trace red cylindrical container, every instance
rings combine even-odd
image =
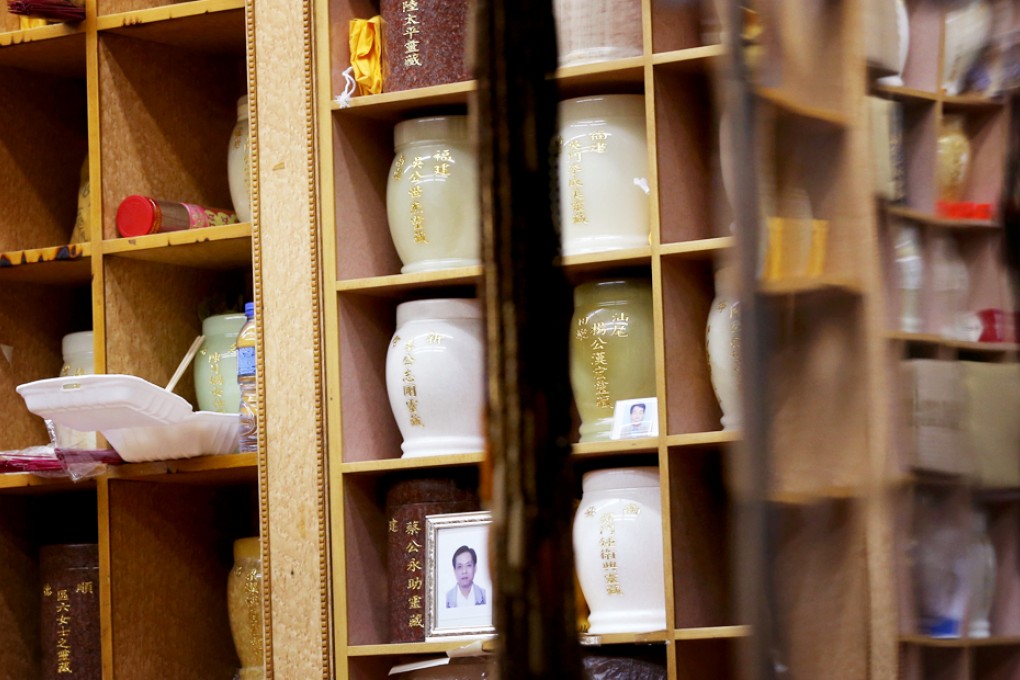
[[[233,211],[216,208],[210,208],[194,204],[160,200],[140,195],[131,195],[124,199],[118,208],[116,218],[118,232],[124,237],[135,237],[155,233],[233,224],[239,221],[237,215]]]

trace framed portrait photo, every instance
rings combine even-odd
[[[658,436],[658,424],[657,401],[655,397],[621,400],[615,403],[613,427],[610,436],[612,440],[645,438]]]
[[[490,635],[495,633],[493,622],[493,591],[488,550],[491,512],[470,512],[426,516],[426,612],[425,621],[427,641],[434,641]]]

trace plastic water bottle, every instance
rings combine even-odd
[[[256,333],[254,303],[249,301],[245,306],[246,321],[240,331],[236,342],[237,352],[237,377],[241,395],[239,431],[239,452],[258,452],[258,400],[256,380]]]

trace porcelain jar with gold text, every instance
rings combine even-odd
[[[390,405],[403,439],[401,447],[404,457],[468,453],[484,451],[483,412],[485,403],[483,325],[480,302],[470,299],[428,299],[402,303],[397,306],[396,331],[390,343],[386,360],[386,384]]]
[[[641,633],[664,630],[666,625],[661,498],[658,471],[654,466],[591,471],[583,475],[583,496],[573,522],[573,541],[578,579],[590,610],[590,634]]]

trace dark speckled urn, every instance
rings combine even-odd
[[[466,42],[468,14],[468,0],[381,0],[381,15],[385,25],[383,60],[384,66],[383,91],[392,92],[466,80],[470,77],[466,64]]]
[[[390,642],[425,641],[424,617],[425,613],[425,550],[426,546],[425,517],[429,515],[475,511],[479,509],[479,501],[472,484],[464,480],[436,477],[414,479],[399,479],[390,485],[386,494],[388,559],[390,627]]]
[[[100,680],[102,674],[99,602],[98,546],[94,544],[42,546],[39,555],[39,567],[41,594],[41,624],[42,668],[40,676],[44,680],[54,680],[67,677],[86,680]]]

